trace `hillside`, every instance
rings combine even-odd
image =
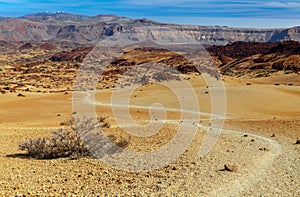
[[[63,13],[52,14],[46,13],[38,13],[16,18],[2,18],[0,21],[0,40],[10,41],[62,41],[85,42],[98,42],[118,32],[132,32],[135,27],[155,26],[169,28],[170,28],[170,37],[173,33],[172,29],[185,33],[193,37],[202,44],[217,45],[224,45],[230,43],[239,41],[250,42],[277,42],[291,40],[300,41],[300,27],[297,27],[285,29],[244,29],[215,26],[199,26],[183,25],[167,24],[156,22],[146,19],[132,19],[124,17],[119,17],[115,15],[100,15],[92,17],[88,16]]]
[[[217,46],[209,47],[208,50],[214,58],[216,62],[220,68],[222,74],[234,76],[249,75],[256,77],[268,76],[272,73],[280,71],[284,71],[286,73],[296,73],[300,72],[300,43],[295,41],[287,41],[279,43],[246,43],[240,42],[231,44],[224,46]]]

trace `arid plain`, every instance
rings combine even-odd
[[[130,172],[120,169],[116,169],[92,157],[69,157],[48,159],[37,159],[19,149],[19,143],[24,140],[51,136],[52,131],[69,126],[64,124],[78,113],[73,107],[74,81],[87,55],[91,53],[95,46],[95,42],[91,42],[80,34],[85,31],[75,16],[66,14],[62,17],[70,17],[67,22],[60,18],[61,14],[51,16],[27,16],[27,19],[2,19],[13,28],[18,27],[13,35],[5,34],[5,39],[13,38],[13,42],[0,41],[0,195],[5,196],[300,196],[300,160],[300,43],[296,41],[281,41],[282,31],[297,38],[299,28],[284,30],[274,30],[274,43],[240,42],[233,40],[222,40],[223,46],[204,45],[214,64],[215,68],[205,67],[204,72],[197,72],[194,66],[180,55],[167,50],[143,47],[130,50],[113,60],[105,71],[97,87],[94,105],[98,116],[105,117],[109,126],[103,130],[106,134],[115,136],[115,140],[127,139],[126,150],[134,152],[150,152],[166,145],[176,134],[180,125],[188,123],[198,130],[192,142],[185,152],[169,164],[158,169],[147,172]],[[112,102],[112,96],[119,90],[125,90],[137,80],[143,81],[139,87],[131,94],[128,105],[119,107],[127,107],[133,123],[144,125],[150,122],[150,105],[158,103],[166,107],[166,120],[158,133],[148,137],[138,137],[127,134],[121,127],[133,128],[135,124],[118,125],[112,108],[119,104]],[[217,98],[225,102],[226,116],[222,131],[210,152],[203,157],[199,157],[199,151],[208,132],[211,111],[213,87],[204,80],[203,75],[215,76],[219,74],[224,85],[226,97]],[[116,23],[129,27],[147,24],[154,25],[154,22],[146,20],[131,20],[114,16],[99,16],[85,19],[84,24],[96,20],[105,20],[94,27],[104,32],[98,39],[110,36],[110,32],[123,31]],[[182,82],[187,82],[197,96],[197,105],[204,114],[192,120],[181,120],[181,103],[193,103],[188,94],[179,99],[174,91],[162,85],[162,82],[170,83],[182,95],[188,90],[181,87]],[[145,63],[153,62],[152,73],[130,73],[127,77],[124,73]],[[50,28],[40,37],[38,20],[51,24],[56,24],[55,29]],[[19,41],[23,31],[22,27],[30,32],[25,35],[42,39],[35,41]],[[57,30],[56,40],[43,41],[50,36]],[[78,25],[79,30],[73,32],[72,26],[62,27],[70,24]],[[178,73],[167,73],[167,65]],[[113,24],[108,32],[106,22]],[[266,32],[261,29],[264,40]],[[174,144],[181,147],[180,140]],[[117,93],[118,98],[123,98],[121,93]],[[239,37],[228,36],[239,41]],[[245,30],[252,37],[253,32]],[[28,24],[20,27],[19,23]],[[236,35],[233,28],[231,33]]]
[[[134,195],[139,196],[157,195],[166,196],[192,196],[196,195],[211,196],[298,196],[300,180],[299,158],[300,146],[295,144],[300,137],[300,99],[300,80],[298,74],[275,73],[268,77],[257,78],[241,77],[224,77],[227,97],[227,118],[224,125],[224,130],[210,153],[202,158],[198,157],[197,152],[202,142],[205,131],[200,129],[190,148],[179,158],[174,162],[163,168],[155,171],[142,173],[132,173],[113,169],[96,159],[89,158],[73,159],[67,158],[48,160],[39,160],[28,157],[18,150],[18,143],[24,139],[48,136],[52,129],[60,127],[60,123],[72,117],[72,92],[48,93],[27,92],[22,93],[25,97],[17,97],[18,93],[8,93],[1,95],[0,151],[1,179],[1,195],[69,195],[130,196]],[[137,90],[131,102],[142,102],[146,103],[159,102],[162,94],[170,106],[178,105],[171,92],[158,84],[140,86],[141,91]],[[129,149],[139,150],[153,148],[157,148],[162,144],[167,143],[177,129],[172,125],[166,124],[165,129],[150,140],[138,139],[132,139],[129,144]],[[205,112],[210,112],[210,97],[205,84],[202,82],[201,75],[191,75],[189,80],[199,94],[201,110]],[[114,127],[113,116],[109,107],[97,106],[97,112],[107,117],[111,124],[109,132],[118,133],[119,129]],[[147,120],[149,115],[147,109],[135,109],[130,111],[135,119]],[[99,100],[105,102],[110,100],[112,89],[99,90]],[[237,166],[238,170],[234,172],[222,171],[225,164]],[[172,112],[168,112],[168,116],[172,117]]]

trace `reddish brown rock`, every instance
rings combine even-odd
[[[231,165],[225,164],[224,167],[225,172],[226,171],[233,172],[237,172],[238,171],[238,167],[235,165]]]
[[[48,43],[47,43],[40,45],[40,49],[51,51],[56,49],[56,47],[55,46]]]
[[[222,74],[234,76],[237,75],[254,74],[255,77],[266,76],[270,73],[278,71],[287,71],[288,73],[292,72],[296,73],[300,71],[300,42],[292,41],[287,41],[280,43],[262,43],[240,42],[233,43],[225,46],[218,46],[208,47],[207,49],[214,58],[215,63],[220,67]]]
[[[19,47],[19,50],[23,50],[35,48],[34,47],[31,43],[27,43]]]
[[[21,71],[21,67],[22,66],[18,65],[14,67],[14,71],[16,72],[20,72]]]
[[[279,44],[273,43],[266,43],[248,42],[234,42],[234,43],[226,45],[227,46],[216,46],[208,47],[207,49],[210,54],[214,56],[221,56],[225,57],[226,56],[230,58],[234,58],[240,59],[251,56],[255,54],[264,54],[271,50],[272,48],[277,46]],[[224,58],[224,60],[228,60],[226,59]]]
[[[94,47],[78,47],[70,51],[64,51],[56,54],[50,58],[51,61],[58,62],[68,61],[73,62],[82,62],[85,57]]]

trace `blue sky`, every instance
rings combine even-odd
[[[207,25],[224,25],[238,27],[283,27],[300,26],[300,0],[289,0],[285,1],[267,0],[262,1],[254,0],[233,0],[229,1],[221,0],[135,0],[56,0],[0,0],[0,16],[21,16],[26,14],[46,11],[53,12],[61,11],[70,13],[90,15],[107,14],[115,14],[121,16],[136,18],[148,18],[158,21],[184,24]]]

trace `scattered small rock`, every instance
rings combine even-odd
[[[262,151],[266,151],[266,152],[271,150],[267,148],[261,148],[258,150]]]
[[[151,189],[156,192],[157,192],[161,191],[161,187],[159,185],[155,184],[151,186]]]
[[[252,139],[251,138],[251,142],[254,142],[256,140]]]
[[[248,137],[248,135],[246,134],[244,134],[244,137]]]
[[[231,165],[225,164],[224,167],[225,172],[226,171],[233,172],[237,172],[238,168],[236,165]]]
[[[299,139],[295,141],[297,142],[294,144],[298,144],[296,145],[300,144],[300,140]]]
[[[16,72],[20,72],[21,71],[21,67],[22,66],[18,65],[14,67],[14,71]]]
[[[271,137],[276,137],[275,134],[272,134]]]
[[[20,93],[16,96],[20,97],[24,97],[26,96]]]

